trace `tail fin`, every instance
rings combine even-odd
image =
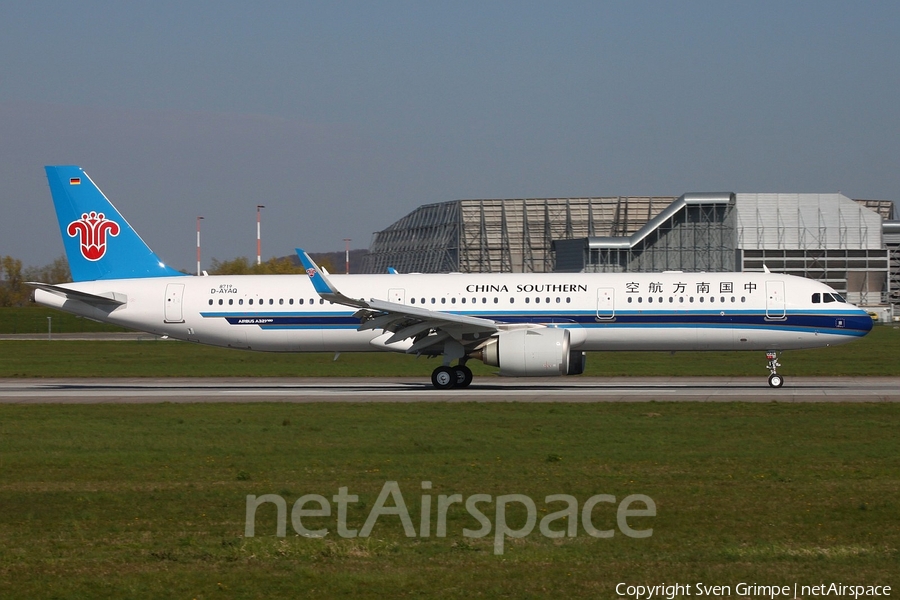
[[[76,166],[46,166],[45,168],[73,281],[174,276],[185,274],[165,265],[146,244],[81,168]]]

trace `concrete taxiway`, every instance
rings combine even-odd
[[[60,403],[93,404],[105,403],[326,402],[647,402],[654,401],[709,402],[900,402],[900,377],[788,377],[781,389],[768,388],[765,378],[563,378],[518,378],[478,377],[469,388],[443,391],[434,390],[429,381],[417,378],[218,378],[16,379],[0,380],[0,403],[35,404]]]

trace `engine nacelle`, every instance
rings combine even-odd
[[[481,358],[486,365],[500,367],[500,376],[557,376],[582,373],[584,366],[584,353],[571,350],[569,330],[561,328],[535,328],[507,331],[501,333],[482,349]]]

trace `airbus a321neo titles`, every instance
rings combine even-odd
[[[588,351],[643,350],[674,351],[732,350],[763,351],[767,354],[770,387],[782,387],[784,378],[776,372],[782,350],[831,346],[864,337],[873,326],[869,315],[820,282],[783,274],[740,272],[601,273],[407,274],[329,275],[301,249],[296,250],[307,274],[289,275],[188,276],[162,263],[82,169],[76,166],[47,166],[46,171],[73,280],[65,284],[32,283],[35,302],[92,319],[171,338],[224,347],[273,352],[395,352],[443,358],[431,377],[435,389],[466,388],[473,380],[466,363],[474,358],[497,368],[504,377],[581,375]]]

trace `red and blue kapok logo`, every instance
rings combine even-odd
[[[92,211],[82,215],[81,219],[71,222],[67,228],[67,232],[70,237],[80,237],[80,250],[83,257],[90,261],[97,261],[105,255],[107,248],[107,235],[115,237],[120,233],[120,227],[116,222],[106,219],[104,214]]]

